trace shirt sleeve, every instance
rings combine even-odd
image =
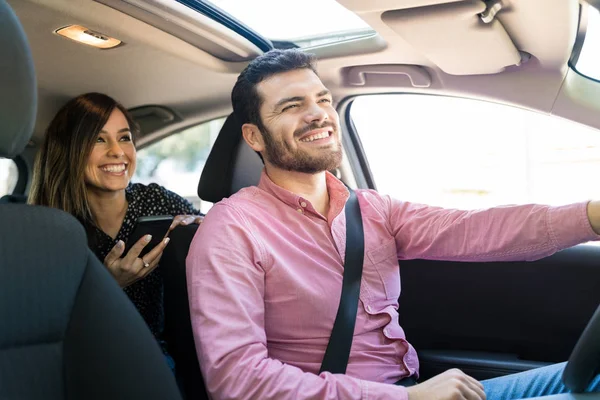
[[[214,399],[246,399],[309,400],[341,399],[408,400],[406,389],[402,387],[357,379],[346,375],[326,373],[315,375],[269,357],[265,327],[265,283],[270,262],[262,243],[253,235],[255,231],[243,215],[225,201],[215,205],[208,214],[193,240],[187,259],[187,279],[192,323],[197,353],[207,389]]]
[[[456,261],[531,261],[548,256],[559,250],[600,238],[592,229],[587,214],[587,202],[556,207],[532,204],[496,207],[488,209],[471,211],[447,209],[400,201],[385,197],[389,213],[390,227],[395,238],[399,259],[413,259],[417,258]]]

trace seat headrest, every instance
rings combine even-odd
[[[203,200],[215,203],[235,193],[242,188],[258,184],[263,166],[261,158],[243,141],[240,123],[233,113],[227,118],[211,150],[201,175],[198,187],[198,195]]]
[[[36,81],[33,61],[27,39],[21,24],[12,10],[5,0],[0,0],[0,136],[0,157],[13,158],[22,152],[32,135],[37,111],[37,94]]]

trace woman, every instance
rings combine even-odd
[[[134,143],[136,125],[125,108],[109,96],[98,93],[87,93],[73,99],[63,106],[48,127],[43,145],[37,157],[29,199],[29,203],[61,209],[75,216],[86,228],[90,248],[104,264],[132,301],[165,351],[165,346],[161,339],[163,323],[162,278],[158,263],[169,238],[165,239],[142,258],[137,257],[147,242],[145,237],[141,238],[128,254],[123,254],[128,239],[139,217],[153,215],[174,215],[174,220],[171,229],[178,225],[200,223],[202,216],[188,201],[156,184],[146,185],[129,183],[136,169],[136,149]]]

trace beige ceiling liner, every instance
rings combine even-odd
[[[388,26],[446,73],[456,75],[494,74],[503,71],[505,67],[519,64],[522,57],[499,20],[495,19],[490,23],[484,23],[478,15],[486,10],[486,5],[483,1],[471,0],[384,12],[381,18]]]

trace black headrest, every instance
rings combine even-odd
[[[227,118],[214,144],[203,169],[198,186],[198,195],[203,200],[215,203],[233,194],[242,188],[258,184],[263,166],[259,156],[243,141],[241,130],[241,125],[233,113]]]
[[[25,34],[16,16],[5,0],[0,0],[0,136],[0,157],[12,158],[23,151],[33,132],[37,108],[37,99],[36,82],[33,61]]]

